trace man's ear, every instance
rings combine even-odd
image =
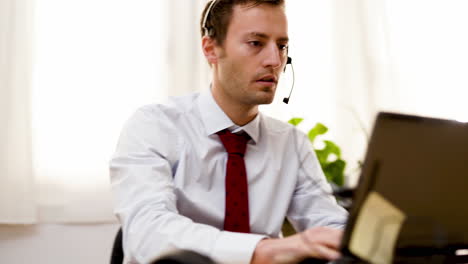
[[[218,57],[216,53],[216,41],[213,39],[207,36],[203,36],[205,37],[202,37],[202,49],[205,56],[207,60],[210,65],[216,64],[218,61]]]

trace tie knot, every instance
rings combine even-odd
[[[237,154],[241,156],[244,156],[246,149],[246,145],[247,143],[250,138],[247,134],[241,135],[232,133],[228,130],[226,129],[217,133],[225,148],[229,155],[230,154]]]

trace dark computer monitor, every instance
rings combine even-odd
[[[468,247],[468,124],[454,121],[390,113],[380,113],[377,117],[369,144],[360,179],[355,195],[342,243],[342,251],[347,255],[354,255],[349,249],[350,239],[353,233],[358,215],[365,200],[370,192],[376,192],[402,211],[406,216],[400,230],[396,244],[396,253],[402,255],[454,254],[455,250]]]

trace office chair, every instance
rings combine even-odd
[[[151,264],[216,264],[213,260],[206,256],[200,254],[193,251],[187,250],[180,250],[178,251],[170,254],[159,258],[152,262]]]
[[[114,240],[112,251],[110,262],[110,264],[122,264],[123,262],[124,256],[122,242],[122,230],[123,229],[119,228]]]

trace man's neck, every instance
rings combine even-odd
[[[232,100],[212,87],[211,92],[215,101],[218,105],[223,111],[235,124],[239,126],[243,126],[247,124],[251,121],[257,116],[258,112],[258,105],[246,105],[238,103],[233,103],[233,100]]]

